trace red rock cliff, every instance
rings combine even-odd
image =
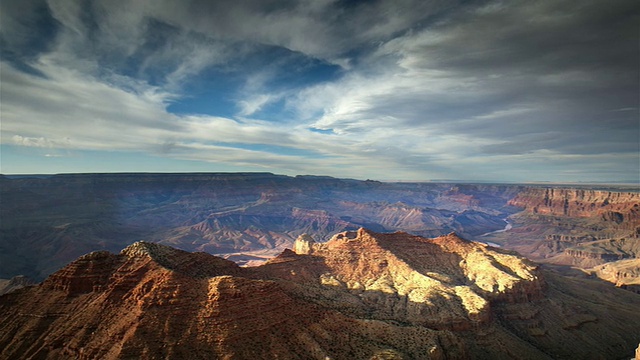
[[[617,224],[621,229],[634,230],[640,223],[640,193],[628,192],[617,192],[577,189],[533,188],[528,188],[509,201],[509,205],[520,207],[533,214],[590,218],[598,218],[602,221]]]

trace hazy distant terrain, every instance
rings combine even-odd
[[[388,183],[310,176],[289,177],[267,173],[223,173],[219,174],[88,174],[0,178],[0,279],[23,275],[40,280],[79,256],[97,250],[118,251],[138,240],[162,243],[190,251],[203,251],[224,256],[240,263],[257,263],[291,246],[295,238],[307,232],[318,241],[324,241],[337,232],[363,227],[380,232],[406,231],[412,234],[432,237],[455,232],[464,238],[488,242],[516,250],[535,260],[591,267],[611,261],[638,257],[639,194],[628,187],[610,187],[599,190],[592,186],[556,187],[537,185],[418,183]],[[626,245],[618,248],[616,256],[608,256],[612,249],[591,243],[602,240],[623,238]]]

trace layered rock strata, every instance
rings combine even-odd
[[[637,344],[640,299],[634,294],[590,280],[571,280],[539,269],[535,264],[512,253],[462,239],[455,234],[429,239],[403,233],[381,234],[363,229],[339,234],[326,243],[316,243],[311,236],[303,236],[294,245],[296,252],[287,250],[261,267],[242,268],[227,260],[204,253],[190,253],[154,243],[138,242],[118,253],[94,252],[79,258],[38,285],[0,296],[0,358],[81,359],[183,359],[271,359],[276,358],[299,359],[469,359],[562,359],[595,357],[608,358],[631,357]]]
[[[491,319],[491,301],[524,302],[542,298],[544,282],[536,265],[519,256],[493,248],[481,243],[467,241],[453,234],[433,239],[428,239],[403,233],[379,234],[363,229],[356,232],[345,232],[336,235],[326,243],[316,243],[307,236],[300,236],[293,245],[298,254],[285,253],[266,264],[266,268],[281,271],[287,280],[305,285],[297,288],[302,296],[336,309],[349,309],[356,316],[371,314],[379,318],[426,326],[439,329],[466,330]],[[287,276],[283,271],[293,271],[305,275]],[[311,286],[317,283],[317,279],[323,286]],[[285,263],[286,270],[281,269]]]
[[[523,208],[527,211],[535,214],[574,217],[596,217],[605,222],[616,224],[623,230],[634,231],[640,223],[640,193],[634,192],[617,192],[593,190],[576,189],[529,188],[520,193],[508,202],[509,205]]]

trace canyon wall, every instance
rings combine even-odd
[[[625,230],[634,230],[640,223],[640,192],[617,192],[597,190],[581,189],[535,188],[528,188],[518,194],[508,202],[509,205],[520,207],[533,214],[588,218],[597,218]]]

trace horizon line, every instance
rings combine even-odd
[[[368,178],[366,179],[342,178],[329,175],[300,174],[294,175],[278,174],[267,171],[238,171],[234,172],[190,171],[179,172],[171,171],[142,171],[138,172],[124,171],[114,171],[110,172],[72,172],[50,173],[0,173],[0,176],[7,177],[22,177],[20,178],[33,177],[70,176],[79,175],[235,175],[263,175],[282,176],[294,178],[297,177],[308,177],[329,178],[341,180],[374,181],[386,183],[441,183],[464,184],[504,184],[559,185],[617,185],[636,186],[640,187],[640,181],[627,180],[625,181],[561,181],[541,180],[521,181],[474,179],[428,179],[424,180],[408,179],[395,179],[381,180]]]

